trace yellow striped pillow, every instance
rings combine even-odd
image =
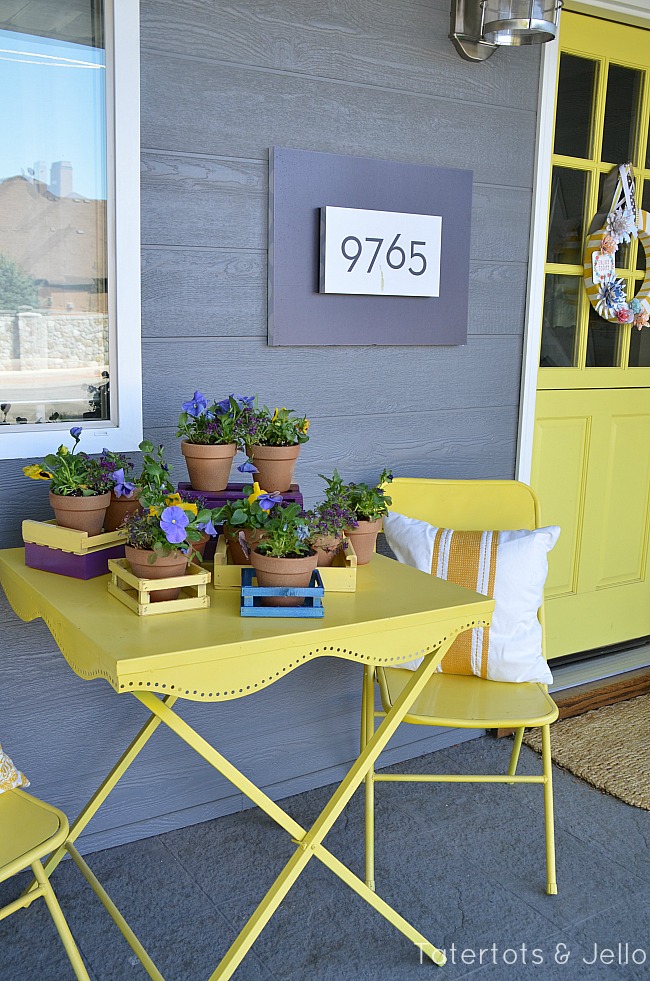
[[[12,760],[3,751],[0,745],[0,793],[20,787],[25,787],[29,786],[29,782],[25,776],[16,768]]]
[[[384,517],[384,530],[388,543],[399,561],[495,599],[495,607],[491,627],[477,627],[458,636],[445,656],[439,670],[447,673],[473,675],[495,681],[551,683],[552,676],[542,653],[542,633],[537,614],[543,598],[543,591],[548,569],[547,555],[559,537],[560,528],[553,526],[531,530],[495,531],[463,531],[435,527],[426,522],[392,512]],[[421,659],[404,666],[416,669]]]

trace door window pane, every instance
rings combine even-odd
[[[590,308],[586,361],[586,367],[615,367],[618,362],[620,327],[617,323],[606,321],[592,308]]]
[[[562,53],[560,59],[554,150],[556,154],[587,158],[591,156],[592,110],[596,77],[597,63],[592,60]]]
[[[646,252],[640,241],[637,248],[637,262],[636,266],[637,270],[645,271],[648,258],[645,253]],[[641,199],[641,208],[647,212],[650,208],[650,181],[646,180],[644,183]]]
[[[0,378],[0,400],[7,409],[3,420],[10,423],[62,422],[109,418],[108,378],[109,346],[107,263],[105,54],[102,37],[103,6],[96,0],[78,0],[72,21],[68,2],[52,0],[45,5],[9,5],[12,11],[4,17],[0,8],[0,91],[12,95],[0,101]]]
[[[578,304],[582,279],[578,277],[548,274],[546,279],[540,362],[540,367],[571,367],[575,365],[575,344]]]
[[[613,195],[617,186],[615,183],[611,183],[606,197],[603,191],[606,180],[611,177],[612,172],[611,171],[600,175],[599,182],[599,214],[606,216],[602,220],[602,227],[605,228],[606,217],[610,210],[613,202]],[[629,243],[621,242],[615,254],[615,264],[618,269],[627,269],[630,256]]]
[[[639,99],[644,74],[637,70],[613,64],[609,67],[601,160],[613,163],[623,163],[633,160],[636,140],[636,123]]]
[[[630,342],[629,367],[650,367],[650,327],[645,327],[640,331],[633,327],[631,333]]]
[[[547,259],[550,262],[568,264],[582,264],[582,259],[585,193],[587,184],[587,176],[585,172],[558,167],[553,167]]]

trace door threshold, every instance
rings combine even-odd
[[[555,693],[584,684],[601,681],[644,668],[650,668],[650,642],[634,647],[597,655],[562,665],[562,659],[550,664],[554,682],[549,686],[550,693]]]

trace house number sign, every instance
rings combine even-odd
[[[321,208],[320,243],[320,293],[386,296],[438,297],[440,290],[440,269],[442,226],[442,216],[367,210],[329,206]]]

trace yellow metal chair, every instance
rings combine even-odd
[[[50,882],[48,872],[44,869],[41,860],[63,846],[120,930],[152,981],[165,981],[162,975],[122,915],[70,840],[68,820],[62,811],[17,788],[0,793],[0,883],[31,867],[35,879],[18,899],[0,908],[0,920],[29,905],[37,898],[43,896],[71,962],[76,978],[80,981],[89,981],[89,976]]]
[[[89,977],[76,944],[49,880],[45,873],[41,860],[66,841],[69,831],[67,818],[62,812],[19,789],[13,789],[0,794],[0,883],[31,867],[36,881],[34,887],[16,900],[0,908],[0,921],[21,908],[26,908],[36,899],[42,896],[45,901],[72,965],[76,978],[80,981],[89,981]]]
[[[516,730],[507,774],[455,775],[442,774],[412,775],[369,773],[366,779],[366,883],[374,890],[374,796],[376,783],[407,781],[459,783],[540,783],[544,789],[547,891],[549,895],[557,893],[555,861],[550,733],[549,726],[557,718],[558,710],[543,684],[497,682],[471,676],[436,673],[403,722],[419,725],[482,729],[507,728]],[[449,480],[398,478],[390,486],[391,510],[442,527],[467,531],[533,529],[540,527],[539,502],[530,487],[517,481]],[[368,667],[365,671],[362,704],[361,735],[362,749],[374,732],[375,718],[383,717],[398,697],[412,675],[405,669]],[[516,770],[525,727],[538,727],[542,729],[542,774],[538,776],[516,776]],[[379,685],[383,711],[375,710],[374,681]],[[538,615],[541,623],[544,653],[544,623],[542,606]]]

